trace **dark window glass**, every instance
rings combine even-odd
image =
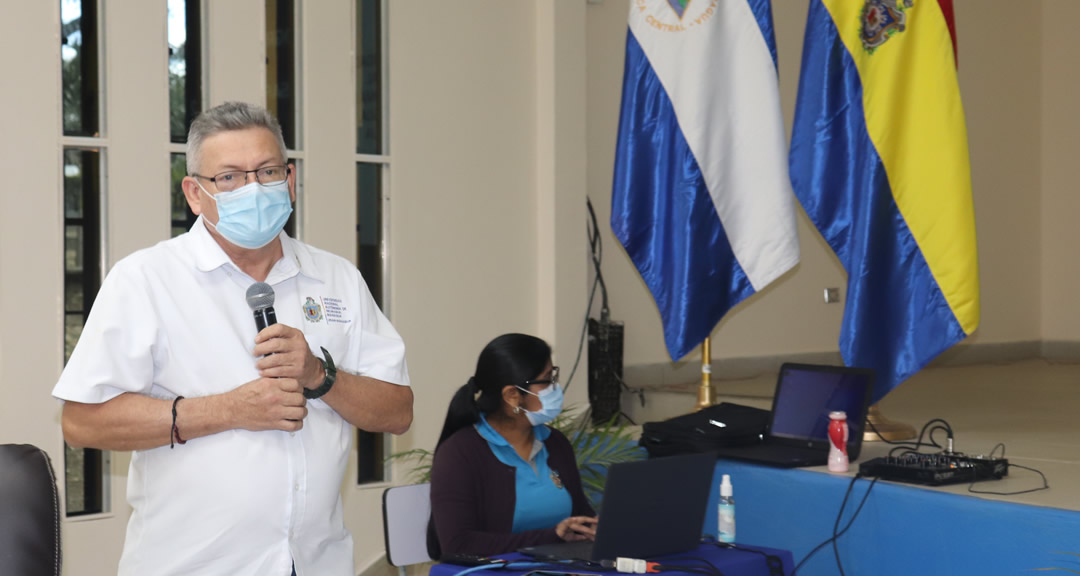
[[[381,307],[383,298],[382,290],[383,278],[382,235],[382,215],[381,206],[382,175],[383,165],[360,163],[357,167],[357,215],[358,267],[376,301]]]
[[[99,75],[97,8],[96,0],[61,0],[61,35],[63,130],[65,135],[78,136],[97,136],[100,130],[98,109]]]
[[[383,59],[382,40],[382,7],[381,0],[357,0],[356,13],[357,87],[356,91],[357,153],[364,154],[383,154],[383,140],[382,63]]]
[[[358,483],[363,484],[383,481],[385,479],[384,468],[385,453],[384,449],[385,439],[383,433],[374,433],[357,429],[358,468]]]
[[[266,28],[267,46],[266,51],[267,81],[267,100],[268,108],[280,122],[286,147],[291,150],[297,149],[296,95],[296,83],[297,77],[295,63],[296,34],[294,4],[293,0],[266,0]]]
[[[293,203],[293,210],[284,227],[285,232],[292,238],[298,238],[296,230],[296,221],[298,217],[300,202],[300,196],[302,188],[301,183],[301,178],[304,174],[302,167],[302,160],[291,158],[287,161],[296,167],[296,171],[294,172],[296,199]]]
[[[101,450],[76,448],[65,444],[65,465],[66,499],[67,516],[78,516],[103,512],[102,503],[103,454]]]
[[[169,73],[170,107],[170,140],[175,143],[184,143],[191,123],[201,110],[202,97],[200,0],[167,0],[168,19],[167,26],[169,57],[168,65]]]
[[[170,154],[171,172],[171,236],[175,237],[189,230],[197,218],[192,212],[184,195],[181,183],[186,174],[186,154],[178,153]]]
[[[383,165],[360,163],[357,167],[358,188],[357,192],[358,210],[357,217],[358,267],[377,304],[381,307],[383,302],[382,209],[381,197]],[[384,434],[358,430],[357,444],[358,456],[358,483],[378,482],[384,480]]]
[[[74,349],[101,283],[101,232],[100,228],[101,170],[104,155],[96,150],[66,149],[63,156],[64,200],[64,256],[64,352],[65,364]],[[71,516],[103,512],[102,454],[99,450],[65,447],[65,470],[67,515]]]

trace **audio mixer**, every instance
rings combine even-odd
[[[1008,474],[1008,460],[1004,458],[997,458],[981,456],[967,456],[955,453],[942,452],[931,454],[910,452],[903,455],[876,458],[860,463],[859,470],[861,475],[888,480],[929,485],[940,485],[970,482],[1002,478]]]

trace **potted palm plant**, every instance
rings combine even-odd
[[[646,452],[639,447],[632,431],[624,422],[620,422],[618,414],[604,424],[591,425],[587,414],[579,414],[576,405],[565,409],[550,425],[564,434],[571,442],[581,476],[584,491],[594,509],[599,511],[608,467],[613,464],[644,459]],[[397,461],[412,464],[408,478],[415,483],[425,483],[430,481],[431,466],[433,451],[422,449],[413,449],[390,455],[385,462]]]

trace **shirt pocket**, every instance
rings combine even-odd
[[[320,322],[318,323],[306,323],[303,330],[306,339],[310,349],[315,357],[322,359],[323,354],[320,348],[325,348],[330,354],[337,369],[344,370],[348,368],[342,365],[342,361],[346,358],[349,350],[349,335],[346,326]]]

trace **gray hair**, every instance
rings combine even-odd
[[[280,125],[271,113],[263,107],[243,102],[227,102],[203,112],[192,122],[187,139],[186,167],[188,176],[197,173],[200,165],[201,148],[205,139],[217,133],[259,127],[268,129],[275,137],[279,146],[282,160],[287,162],[287,152]]]

